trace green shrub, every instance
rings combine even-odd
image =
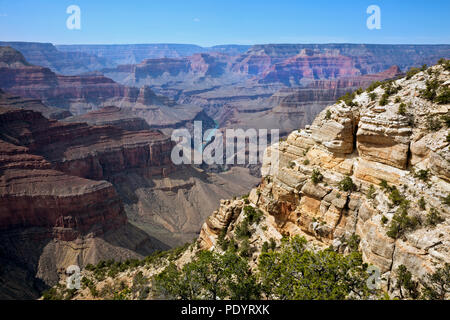
[[[339,189],[347,192],[356,190],[356,185],[354,184],[352,179],[348,176],[339,182]]]
[[[370,185],[370,186],[367,193],[366,197],[369,199],[374,199],[376,195],[376,190],[374,186],[372,185]]]
[[[261,219],[263,216],[263,212],[260,210],[248,205],[244,207],[244,212],[246,216],[246,218],[249,222],[251,224],[255,223],[259,223]]]
[[[405,298],[408,297],[414,299],[418,298],[419,294],[418,287],[418,282],[412,280],[412,276],[411,272],[407,270],[407,269],[404,265],[400,265],[396,271],[397,279],[396,287],[400,292],[401,298]]]
[[[426,225],[431,226],[435,226],[440,223],[441,223],[445,220],[441,215],[435,208],[431,208],[426,218]]]
[[[217,242],[218,246],[224,251],[226,251],[228,248],[229,242],[225,239],[227,232],[227,228],[223,228],[220,233],[218,237]]]
[[[442,124],[440,120],[433,116],[428,116],[427,119],[427,129],[430,131],[437,131],[441,129],[442,128]]]
[[[434,101],[434,100],[437,96],[437,91],[439,87],[439,83],[437,79],[433,79],[431,80],[427,80],[426,83],[426,88],[423,90],[421,92],[423,98],[430,101]]]
[[[389,95],[386,93],[384,93],[381,98],[379,102],[380,106],[384,106],[388,104],[389,102]]]
[[[392,191],[391,190],[391,187],[389,185],[386,180],[382,179],[380,183],[381,184],[379,184],[383,191],[388,192]]]
[[[261,253],[264,253],[269,251],[269,243],[266,241],[265,241],[262,246],[261,249]]]
[[[377,98],[377,94],[375,92],[371,92],[370,94],[369,92],[369,97],[371,101],[375,101]]]
[[[408,207],[409,207],[407,202],[403,202],[399,209],[398,209],[394,215],[388,228],[387,235],[392,238],[396,239],[403,235],[406,231],[413,230],[421,223],[416,217],[412,217],[408,216]]]
[[[305,165],[309,165],[310,163],[311,162],[307,159],[303,161],[304,166]]]
[[[327,110],[325,119],[329,120],[330,118],[331,120],[331,115],[332,115],[330,110]]]
[[[387,217],[383,215],[381,219],[381,221],[384,225],[385,224],[388,222],[388,218]]]
[[[447,127],[450,127],[450,114],[448,113],[445,115],[441,116],[441,120],[445,123]]]
[[[314,184],[317,184],[323,181],[323,176],[319,170],[318,169],[314,169],[312,174],[311,179]]]
[[[346,255],[341,254],[330,249],[315,252],[306,248],[307,241],[299,236],[283,240],[280,250],[266,252],[260,255],[258,268],[263,291],[267,299],[288,300],[337,300],[350,299],[355,295],[363,300],[373,294],[368,288],[366,284],[369,275],[367,271],[368,264],[363,263],[361,253],[354,251]],[[358,238],[354,238],[352,246],[356,247]]]
[[[381,85],[382,85],[382,82],[378,81],[373,82],[371,85],[370,83],[369,87],[365,90],[369,93],[376,89],[377,88]]]
[[[418,202],[418,205],[421,210],[425,210],[426,208],[426,203],[424,197],[421,197]]]
[[[251,251],[250,244],[248,239],[244,239],[241,244],[240,246],[239,255],[244,258],[247,258],[251,256]]]
[[[396,103],[400,103],[401,102],[401,98],[400,97],[396,97],[394,101]]]
[[[446,60],[446,62],[444,64],[444,70],[449,71],[450,71],[450,60]]]
[[[359,246],[361,239],[358,235],[354,234],[352,234],[352,235],[346,242],[347,245],[350,250],[350,252],[356,252],[359,250]]]
[[[346,94],[338,99],[338,101],[342,101],[343,102],[348,106],[353,107],[353,106],[357,106],[357,103],[354,103],[353,101],[356,95],[355,91],[354,93],[347,92]]]
[[[247,260],[242,258],[233,250],[229,250],[223,254],[219,254],[211,251],[200,251],[192,261],[186,264],[179,270],[176,265],[172,263],[162,272],[154,277],[152,287],[157,297],[163,299],[200,300],[223,300],[227,299],[236,300],[252,300],[259,299],[261,290],[256,278],[252,273]]]
[[[416,171],[415,177],[425,182],[427,182],[429,180],[430,174],[428,169],[426,170],[422,170],[422,169],[417,172]]]
[[[422,290],[422,298],[430,300],[445,300],[446,295],[450,293],[450,285],[449,287],[450,279],[450,263],[446,263],[443,267],[438,269],[432,274],[427,274],[426,281],[422,282],[423,289]]]
[[[276,242],[274,238],[270,238],[269,241],[270,242],[269,244],[270,246],[268,247],[272,250],[275,250],[277,246]]]
[[[449,194],[443,199],[443,203],[448,206],[450,206],[450,194]]]
[[[398,114],[405,116],[406,114],[406,105],[403,103],[401,103],[398,109]]]
[[[441,92],[438,94],[434,100],[436,103],[441,104],[449,104],[450,102],[450,88],[448,87],[444,87]]]
[[[397,206],[407,201],[404,197],[395,186],[394,186],[389,189],[391,190],[388,197],[390,201],[391,201],[393,205]]]
[[[384,83],[382,87],[384,88],[385,92],[385,93],[388,97],[394,94],[396,94],[403,88],[400,86],[395,86],[394,81],[391,80]]]
[[[53,287],[43,292],[43,300],[63,300],[64,298],[64,296],[60,293],[59,292],[57,288]]]
[[[406,79],[408,80],[410,79],[415,75],[420,72],[420,69],[416,68],[409,68],[411,69],[407,72]]]
[[[236,226],[235,230],[235,234],[238,239],[241,239],[250,238],[251,234],[249,229],[248,220],[246,219],[244,219],[240,224]]]

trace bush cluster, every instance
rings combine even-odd
[[[323,181],[323,176],[319,170],[318,169],[314,169],[312,174],[311,179],[314,184],[317,184]]]
[[[354,103],[353,101],[356,96],[356,92],[350,93],[351,92],[347,92],[346,94],[338,99],[338,101],[340,101],[344,102],[347,106],[351,107],[355,106],[359,106],[358,105],[355,101]]]
[[[356,185],[354,184],[352,179],[348,176],[339,182],[339,189],[342,191],[348,192],[356,190]]]

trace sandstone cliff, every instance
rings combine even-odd
[[[219,210],[215,211],[202,228],[199,243],[202,249],[218,248],[218,236],[226,230],[226,237],[233,238],[233,231],[244,218],[245,202],[263,211],[265,218],[261,225],[252,227],[253,232],[249,242],[252,246],[254,264],[264,242],[272,238],[279,241],[284,236],[304,235],[310,242],[322,247],[331,246],[345,253],[347,240],[356,234],[360,239],[359,247],[365,261],[378,267],[381,273],[383,288],[395,296],[395,271],[401,264],[407,267],[416,279],[422,279],[450,261],[450,218],[449,195],[450,191],[449,112],[448,98],[450,75],[446,62],[426,70],[380,85],[371,86],[367,91],[348,96],[320,113],[311,126],[291,133],[286,140],[270,146],[262,169],[263,179],[259,187],[251,191],[248,200],[222,201]]]

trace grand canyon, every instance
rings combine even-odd
[[[450,178],[449,167],[449,72],[450,45],[303,44],[223,45],[208,47],[178,44],[114,45],[57,45],[42,43],[0,41],[0,299],[68,298],[73,299],[158,298],[150,279],[163,275],[171,265],[179,270],[195,261],[199,252],[225,253],[224,243],[233,242],[253,271],[258,269],[258,262],[270,243],[274,250],[287,244],[281,239],[302,236],[317,251],[330,246],[343,257],[350,252],[350,240],[358,237],[357,250],[365,263],[376,266],[382,275],[381,290],[388,295],[405,297],[395,271],[402,265],[418,284],[429,274],[449,265]],[[176,143],[171,137],[174,131],[184,129],[193,134],[195,122],[202,122],[203,130],[252,129],[279,130],[281,141],[270,141],[264,162],[256,165],[228,164],[174,164],[170,156]],[[83,287],[75,291],[64,289],[68,267],[78,265],[83,275]],[[249,230],[245,240],[235,235],[244,222]],[[148,281],[136,290],[134,282],[137,276]],[[401,225],[410,217],[415,217],[414,228]],[[260,215],[261,223],[249,219],[249,212]],[[396,236],[386,234],[386,229],[395,224]],[[278,294],[271,292],[264,297],[276,298]],[[165,298],[180,298],[166,292]],[[409,216],[399,214],[408,207]]]

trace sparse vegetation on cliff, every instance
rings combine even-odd
[[[347,255],[340,254],[330,249],[314,252],[307,249],[305,238],[295,237],[284,241],[280,250],[267,252],[261,254],[258,268],[264,294],[270,299],[291,300],[303,300],[318,299],[325,300],[332,299],[367,298],[374,293],[367,288],[366,281],[368,277],[367,266],[362,261],[361,253],[355,251]]]
[[[357,93],[355,92],[349,93],[351,92],[347,92],[346,94],[338,99],[338,101],[340,101],[344,102],[347,106],[352,107],[352,106],[356,106],[358,104],[355,102],[353,102],[354,98],[355,98]]]
[[[323,176],[319,170],[318,169],[314,169],[312,174],[311,179],[314,184],[317,184],[323,181]]]
[[[408,80],[410,79],[415,75],[421,71],[419,68],[413,68],[415,67],[411,68],[407,71],[406,78]]]
[[[402,236],[406,232],[415,229],[420,223],[417,217],[408,215],[409,203],[407,202],[402,202],[402,203],[395,213],[388,228],[387,235],[392,238],[396,239]]]
[[[401,103],[398,109],[398,114],[405,116],[406,114],[406,105],[403,103]]]
[[[426,219],[426,225],[431,226],[435,226],[445,220],[438,211],[437,209],[433,208],[431,208],[428,213]]]
[[[339,189],[343,191],[350,192],[356,190],[356,186],[351,178],[351,177],[348,176],[344,178],[344,179],[339,182]]]

